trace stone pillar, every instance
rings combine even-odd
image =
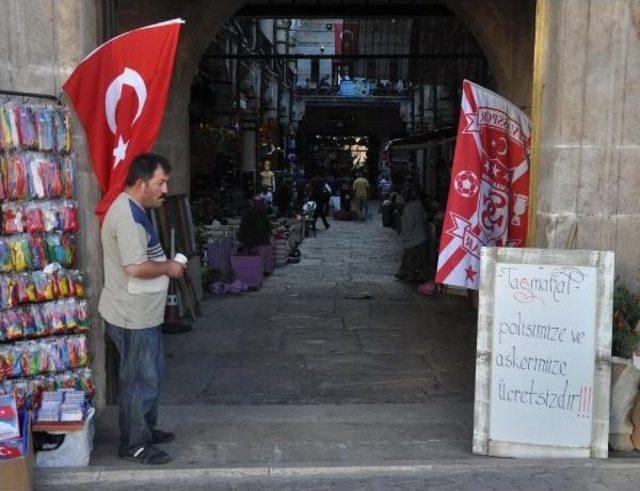
[[[172,166],[172,170],[169,185],[169,194],[188,194],[190,190],[190,163],[189,144],[190,140],[189,129],[189,123],[188,98],[169,97],[166,108],[161,130],[153,151],[167,158]],[[176,85],[175,80],[172,86]]]
[[[640,147],[638,140],[640,121],[638,102],[640,98],[640,39],[637,21],[639,2],[631,0],[538,0],[533,119],[538,135],[534,135],[534,152],[538,151],[537,168],[537,205],[534,199],[537,224],[535,242],[540,247],[612,250],[616,252],[616,272],[632,289],[640,289],[640,208],[638,194],[640,187]]]
[[[256,161],[257,149],[256,145],[257,141],[256,129],[255,124],[251,124],[243,123],[241,130],[241,170],[244,171],[256,172]]]

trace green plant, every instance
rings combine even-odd
[[[252,253],[255,248],[269,243],[271,232],[271,225],[266,211],[255,206],[251,206],[242,215],[237,237],[243,248],[246,253]]]
[[[630,358],[638,345],[640,338],[640,333],[636,332],[636,327],[640,319],[640,299],[637,295],[633,295],[624,285],[617,284],[614,291],[613,310],[613,328],[612,351],[612,355],[626,358]]]

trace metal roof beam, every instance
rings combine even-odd
[[[375,3],[361,4],[336,3],[296,4],[255,4],[249,3],[236,13],[236,17],[267,18],[319,18],[323,19],[336,18],[357,18],[377,16],[404,17],[435,16],[450,16],[455,15],[446,6],[438,4],[379,4]]]
[[[386,53],[366,54],[344,54],[340,55],[330,54],[277,54],[266,53],[262,54],[205,54],[202,58],[217,59],[253,59],[257,60],[282,59],[292,60],[305,59],[328,59],[332,60],[363,59],[453,59],[476,58],[483,58],[483,55],[479,53],[459,54],[445,54],[439,53],[427,54],[390,54]]]

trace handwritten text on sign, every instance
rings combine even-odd
[[[588,447],[591,442],[592,395],[594,363],[596,315],[596,268],[497,263],[496,275],[492,357],[490,435],[491,440],[574,447]]]

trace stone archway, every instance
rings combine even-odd
[[[224,23],[248,2],[244,0],[229,0],[214,2],[203,0],[189,0],[178,3],[167,0],[148,2],[137,0],[119,0],[117,6],[117,27],[119,32],[171,18],[180,17],[186,20],[178,51],[173,84],[160,137],[156,145],[156,150],[165,155],[175,164],[175,174],[172,185],[174,192],[189,192],[189,164],[188,109],[192,79],[197,72],[199,61],[217,32]],[[446,4],[467,26],[477,39],[484,52],[498,86],[499,92],[527,110],[530,106],[532,71],[535,8],[535,0],[525,3],[520,0],[488,0],[481,2],[470,0],[445,0]]]
[[[498,92],[530,113],[533,72],[533,56],[535,25],[535,0],[524,2],[518,0],[509,2],[497,0],[478,2],[466,0],[445,0],[446,5],[458,16],[477,40],[484,53],[497,84]]]

